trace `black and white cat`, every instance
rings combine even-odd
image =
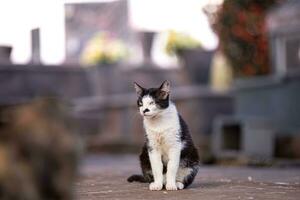
[[[161,190],[164,185],[167,190],[173,190],[182,189],[190,185],[193,181],[198,171],[199,165],[199,159],[197,151],[194,145],[186,124],[182,118],[178,113],[175,105],[169,100],[170,88],[170,82],[165,80],[159,88],[154,88],[146,89],[135,83],[135,87],[138,98],[137,102],[140,113],[143,117],[143,122],[146,134],[146,141],[143,147],[140,157],[140,163],[143,175],[133,175],[128,178],[129,182],[137,181],[150,183],[149,188],[151,190]]]

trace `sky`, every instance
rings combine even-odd
[[[88,2],[115,1],[113,0],[25,0],[0,0],[0,45],[9,45],[13,46],[12,59],[14,63],[29,63],[31,56],[31,51],[30,30],[39,27],[41,35],[41,59],[44,64],[60,64],[64,62],[65,58],[65,22],[64,3],[79,3]],[[217,45],[217,39],[212,32],[206,18],[202,12],[202,7],[208,3],[221,2],[223,0],[135,0],[129,0],[130,21],[133,28],[139,30],[143,30],[164,31],[170,29],[186,32],[197,38],[202,42],[203,46],[209,49],[214,49]]]

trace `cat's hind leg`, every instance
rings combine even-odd
[[[181,182],[176,182],[177,189],[179,190],[184,189],[184,184]]]
[[[187,187],[192,183],[194,179],[197,174],[198,170],[198,166],[190,167],[182,167],[180,166],[177,173],[176,180],[176,184],[178,189],[182,189]]]

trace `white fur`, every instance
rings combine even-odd
[[[179,190],[183,189],[184,188],[184,184],[181,182],[176,182],[176,185]]]
[[[154,178],[154,182],[149,185],[150,190],[161,190],[163,185],[164,180],[163,175],[163,162],[167,164],[166,185],[166,190],[175,190],[183,188],[183,183],[176,183],[176,177],[178,170],[180,159],[180,155],[183,145],[180,141],[179,137],[180,127],[178,113],[176,108],[174,104],[170,101],[169,107],[163,110],[154,107],[150,103],[154,100],[149,96],[143,97],[143,106],[141,106],[140,111],[141,111],[147,108],[149,109],[149,116],[144,116],[144,125],[151,149],[149,156],[152,170]]]
[[[150,118],[155,116],[161,112],[160,109],[158,109],[155,103],[153,98],[151,96],[147,95],[148,96],[144,96],[142,100],[142,106],[140,106],[139,111],[140,109],[140,113],[142,116],[143,114],[145,118],[146,117]],[[145,113],[142,112],[146,109],[149,109],[149,112]]]

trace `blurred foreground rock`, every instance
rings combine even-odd
[[[74,132],[72,120],[69,116],[67,106],[64,104],[54,99],[39,99],[25,104],[3,108],[0,109],[1,118],[0,129],[0,199],[29,200],[33,200],[62,199],[66,200],[72,198],[72,184],[74,180],[81,148],[78,136]]]

